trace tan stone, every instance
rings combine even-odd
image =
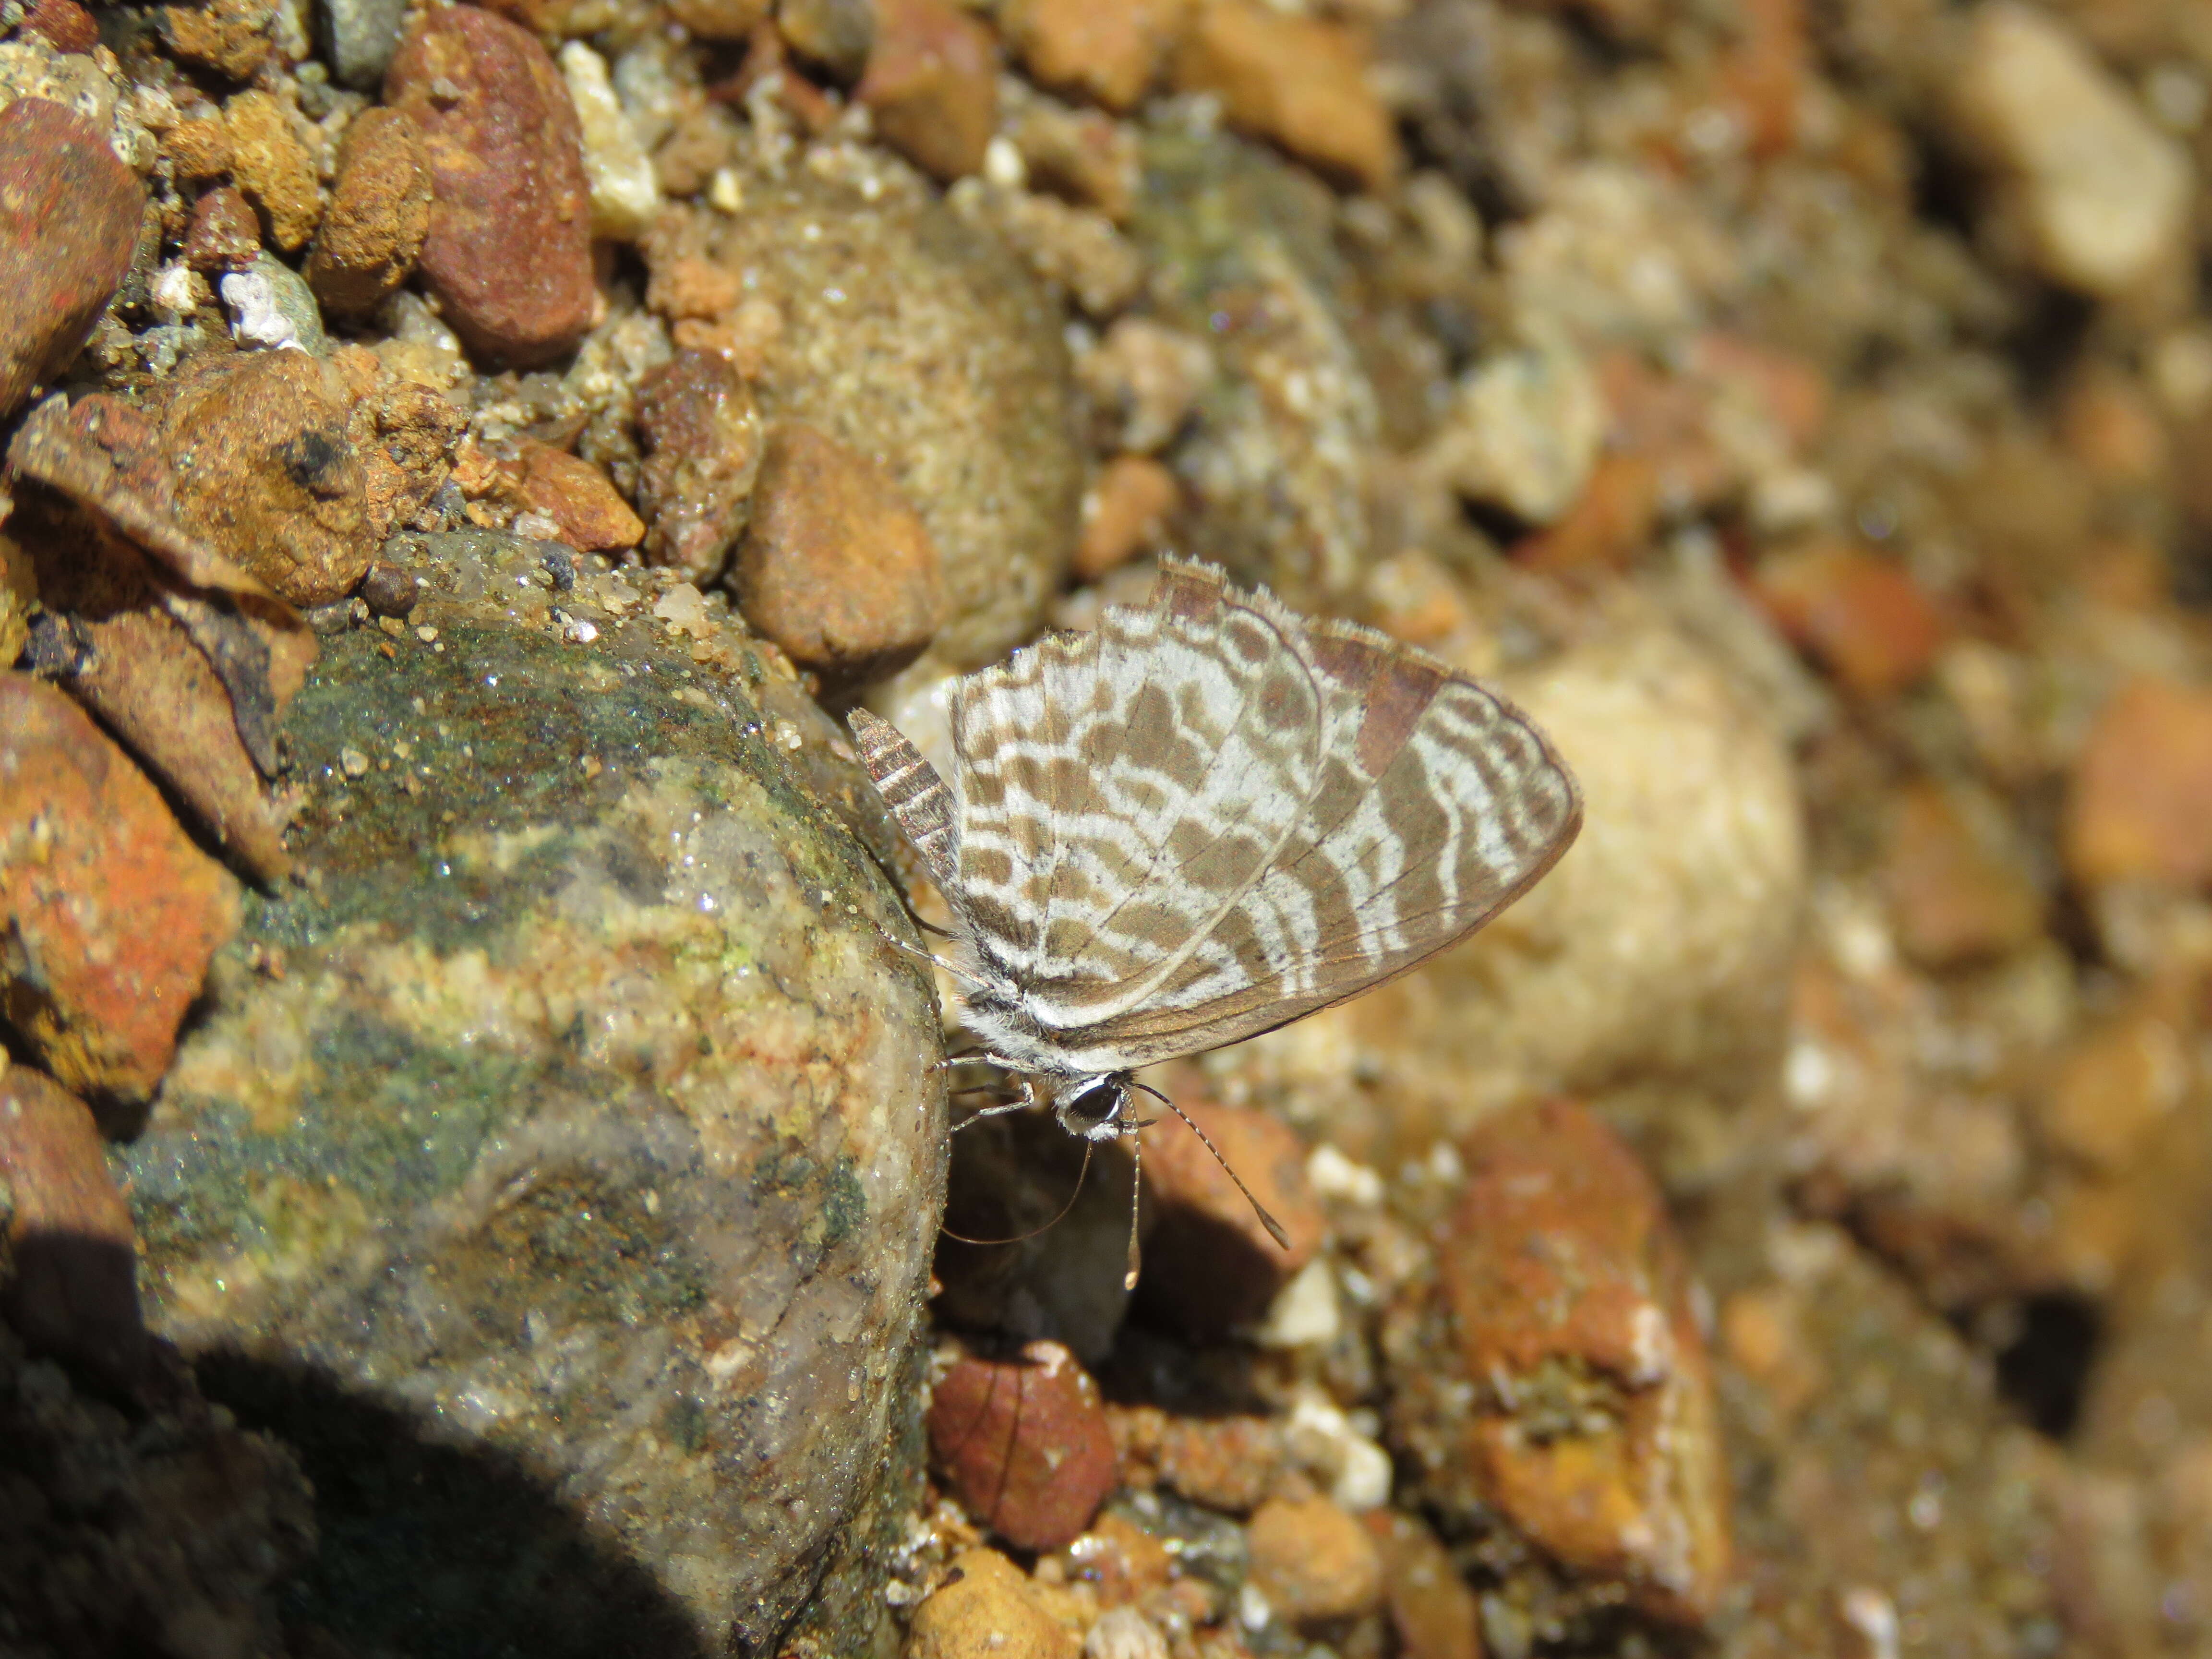
[[[946,182],[979,171],[997,119],[997,53],[989,31],[945,0],[880,0],[873,48],[854,97],[871,109],[878,135],[930,175]]]
[[[1076,1659],[1080,1644],[1054,1618],[1030,1580],[1002,1554],[981,1548],[967,1550],[956,1558],[940,1586],[915,1609],[904,1659]]]
[[[368,311],[400,284],[413,269],[429,226],[431,180],[418,130],[404,112],[382,107],[364,111],[349,129],[341,149],[331,207],[321,225],[304,272],[323,306],[336,313]]]
[[[1247,1524],[1250,1552],[1250,1580],[1279,1615],[1294,1623],[1354,1617],[1374,1610],[1382,1601],[1383,1565],[1376,1543],[1357,1518],[1325,1497],[1300,1499],[1274,1498],[1262,1504]]]
[[[1389,114],[1366,79],[1368,52],[1363,38],[1343,26],[1276,12],[1255,0],[1207,0],[1191,23],[1173,60],[1172,78],[1178,91],[1217,93],[1231,125],[1280,144],[1289,154],[1341,181],[1379,191],[1396,176],[1401,159]]]
[[[1002,13],[1000,20],[1011,47],[1033,79],[1054,91],[1093,100],[1117,112],[1132,110],[1148,91],[1187,20],[1191,0],[1018,0]]]
[[[230,170],[240,190],[259,207],[267,218],[272,240],[287,252],[305,246],[320,216],[321,204],[314,164],[292,124],[290,114],[272,94],[256,88],[239,93],[227,102],[223,116],[229,143]]]

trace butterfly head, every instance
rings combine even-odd
[[[1134,1127],[1126,1109],[1130,1093],[1130,1080],[1126,1071],[1081,1077],[1065,1085],[1054,1097],[1054,1113],[1059,1122],[1069,1133],[1091,1141],[1111,1140],[1128,1133]]]

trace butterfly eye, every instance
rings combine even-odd
[[[1123,1091],[1113,1079],[1101,1079],[1060,1103],[1060,1113],[1063,1119],[1087,1126],[1103,1124],[1118,1115]]]

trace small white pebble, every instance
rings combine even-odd
[[[1380,1206],[1385,1194],[1382,1178],[1373,1168],[1354,1162],[1333,1146],[1325,1143],[1316,1147],[1308,1161],[1307,1177],[1316,1195],[1326,1200],[1334,1200],[1362,1208]]]
[[[365,775],[370,769],[369,758],[359,750],[345,746],[340,750],[339,762],[341,769],[348,778],[359,778]]]
[[[223,301],[232,314],[233,334],[240,343],[276,349],[305,349],[291,320],[278,309],[272,283],[258,271],[231,272],[222,277],[219,289]]]
[[[706,193],[708,204],[719,212],[733,216],[742,210],[744,204],[743,185],[737,173],[731,167],[724,167],[716,170],[711,177]]]

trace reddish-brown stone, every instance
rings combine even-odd
[[[331,311],[354,314],[370,309],[406,278],[414,268],[429,228],[432,180],[419,133],[410,118],[398,109],[374,108],[363,112],[349,128],[341,149],[330,209],[323,220],[304,272],[319,300]]]
[[[445,307],[445,319],[472,349],[496,360],[520,364],[544,362],[572,349],[591,325],[599,306],[592,263],[590,204],[578,120],[557,68],[535,37],[514,23],[474,6],[458,5],[424,13],[400,45],[386,76],[386,103],[408,113],[421,131],[433,184],[433,205],[419,265]]]
[[[1376,1541],[1356,1518],[1326,1497],[1277,1497],[1262,1504],[1248,1522],[1251,1581],[1279,1614],[1294,1624],[1358,1617],[1378,1607],[1383,1594],[1383,1564]]]
[[[59,371],[79,349],[128,269],[135,251],[145,197],[139,181],[108,147],[105,136],[81,114],[43,98],[24,97],[0,110],[0,416],[14,411],[38,384]]]
[[[1147,1236],[1146,1252],[1164,1270],[1144,1273],[1137,1292],[1139,1309],[1196,1341],[1217,1340],[1261,1317],[1279,1289],[1315,1256],[1326,1229],[1326,1219],[1305,1182],[1304,1145],[1289,1127],[1265,1112],[1178,1095],[1177,1102],[1270,1214],[1284,1227],[1291,1248],[1285,1249],[1270,1236],[1230,1174],[1189,1127],[1164,1109],[1141,1138],[1146,1203],[1156,1209],[1158,1220]],[[1190,1263],[1204,1263],[1203,1272],[1188,1270]]]
[[[1290,1467],[1279,1424],[1273,1418],[1237,1414],[1199,1417],[1172,1415],[1155,1406],[1110,1407],[1109,1419],[1121,1466],[1124,1484],[1139,1489],[1162,1486],[1208,1508],[1237,1514],[1249,1512],[1262,1502]]]
[[[1440,1244],[1439,1271],[1457,1340],[1462,1372],[1483,1401],[1469,1423],[1466,1453],[1490,1505],[1577,1577],[1616,1582],[1633,1603],[1655,1617],[1696,1625],[1711,1615],[1727,1583],[1731,1552],[1725,1482],[1708,1360],[1690,1307],[1686,1267],[1656,1188],[1630,1151],[1598,1118],[1572,1103],[1558,1102],[1488,1119],[1467,1143],[1464,1194]],[[1580,1407],[1563,1431],[1559,1414],[1596,1389],[1608,1409]],[[1541,1419],[1540,1432],[1522,1419],[1524,1410]]]
[[[991,33],[946,0],[878,0],[874,45],[854,96],[871,108],[876,130],[885,141],[934,178],[947,182],[978,171],[997,119],[997,54]]]
[[[762,453],[762,429],[753,399],[734,367],[719,353],[683,350],[641,384],[638,402],[638,434],[647,453],[639,470],[639,505],[647,526],[644,547],[649,562],[674,568],[701,586],[720,574],[743,530]]]
[[[2101,709],[2070,778],[2063,840],[2068,867],[2077,880],[2092,884],[2117,879],[2147,878],[2193,887],[2212,882],[2212,689],[2144,676],[2124,684]]]
[[[127,1377],[143,1350],[136,1284],[135,1236],[129,1209],[109,1174],[102,1137],[86,1104],[27,1066],[0,1069],[0,1183],[11,1194],[6,1229],[12,1272],[3,1288],[9,1319],[32,1348]]]
[[[260,223],[252,207],[236,187],[226,185],[204,191],[194,205],[182,251],[184,261],[193,269],[208,274],[250,268],[261,249]]]
[[[23,27],[45,38],[56,50],[67,53],[89,53],[99,43],[99,27],[92,15],[75,0],[35,0],[24,19]]]
[[[1183,34],[1172,64],[1172,82],[1180,92],[1218,94],[1230,125],[1279,144],[1295,157],[1344,182],[1379,192],[1395,177],[1402,161],[1389,112],[1369,82],[1367,44],[1358,33],[1340,24],[1277,11],[1257,0],[1204,0]]]
[[[1031,1342],[1012,1361],[961,1357],[935,1386],[927,1423],[933,1462],[975,1517],[1019,1549],[1055,1550],[1080,1534],[1116,1481],[1116,1455],[1097,1386],[1071,1352],[1056,1342]]]
[[[210,957],[238,926],[236,884],[183,834],[155,787],[69,697],[41,683],[12,672],[0,677],[0,922],[15,944],[0,965],[0,1009],[47,1070],[73,1091],[137,1103],[148,1097],[169,1065],[178,1026],[199,989]]]
[[[839,682],[855,683],[893,672],[918,656],[945,618],[943,573],[937,549],[914,509],[884,469],[808,425],[785,420],[770,428],[765,438],[747,533],[736,556],[732,583],[745,618],[801,665]]]
[[[1892,695],[1912,684],[1929,669],[1946,635],[1943,622],[1929,599],[1899,560],[1843,544],[1823,544],[1768,561],[1758,572],[1756,591],[1784,633],[1823,664],[1846,689],[1867,698]]]
[[[514,460],[504,465],[515,501],[525,510],[544,515],[558,526],[558,539],[580,551],[613,551],[635,546],[644,534],[644,526],[599,466],[543,443],[525,439]]]

